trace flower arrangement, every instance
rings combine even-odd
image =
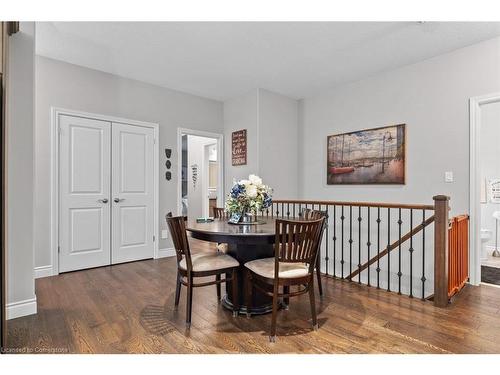
[[[248,180],[241,180],[234,183],[225,205],[226,209],[230,214],[237,213],[243,215],[251,213],[255,213],[271,206],[272,202],[272,189],[262,183],[262,179],[256,175],[250,174]]]

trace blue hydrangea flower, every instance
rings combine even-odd
[[[271,206],[272,202],[272,198],[266,193],[264,193],[263,208],[267,208]]]
[[[238,198],[239,195],[244,193],[245,191],[245,186],[242,184],[235,184],[232,189],[231,192],[231,197],[235,199]]]

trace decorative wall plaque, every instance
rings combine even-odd
[[[244,130],[239,130],[232,133],[232,166],[247,165],[247,129],[242,129]]]

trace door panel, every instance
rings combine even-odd
[[[154,232],[153,224],[154,214],[153,206],[154,202],[153,168],[154,162],[154,129],[118,123],[112,123],[112,156],[113,160],[112,181],[112,228],[112,263],[118,263],[142,259],[152,258],[154,254],[153,236]]]
[[[97,251],[101,248],[102,228],[103,215],[105,214],[100,206],[99,208],[76,208],[70,209],[70,223],[69,225],[71,242],[68,251],[73,254],[73,253]]]
[[[110,202],[111,123],[104,121],[61,115],[59,119],[60,135],[59,139],[60,145],[60,198],[59,271],[63,272],[86,268],[101,266],[110,264],[110,227],[111,223]]]

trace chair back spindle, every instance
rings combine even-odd
[[[225,208],[213,207],[213,217],[217,219],[225,219],[229,217],[229,215]]]

